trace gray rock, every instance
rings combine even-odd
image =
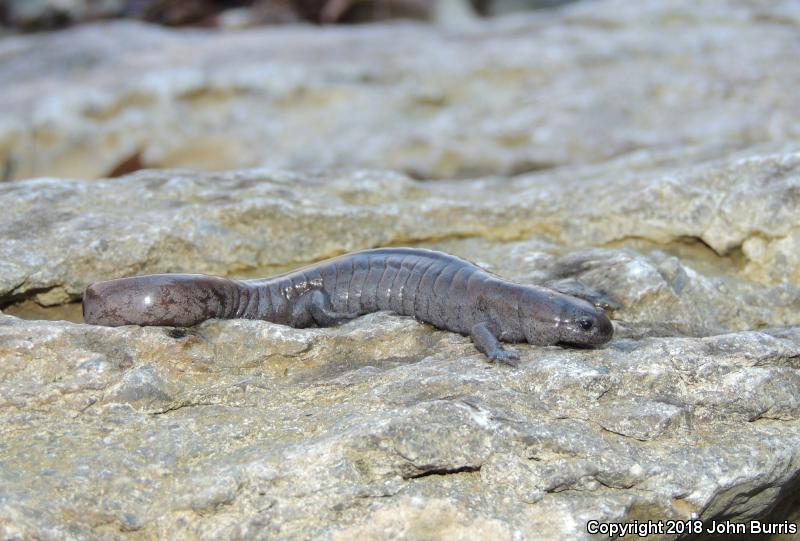
[[[0,185],[0,206],[10,211],[0,216],[0,234],[7,241],[0,245],[0,300],[34,296],[40,304],[55,305],[78,298],[90,282],[126,275],[160,272],[193,272],[258,276],[346,251],[390,244],[417,243],[452,237],[475,237],[489,240],[525,238],[536,239],[500,249],[481,245],[446,248],[522,282],[552,283],[573,278],[594,289],[594,300],[619,308],[619,319],[664,326],[670,332],[699,335],[722,331],[797,324],[800,304],[800,252],[792,248],[800,237],[800,201],[795,196],[800,153],[734,156],[677,168],[669,175],[659,170],[626,176],[627,161],[518,177],[425,184],[394,173],[376,171],[307,175],[268,170],[248,170],[225,173],[191,173],[187,171],[149,171],[118,179],[91,182],[43,179]],[[577,249],[588,244],[609,246],[603,249]]]
[[[287,168],[390,167],[420,178],[448,178],[533,171],[566,164],[593,163],[641,149],[699,145],[736,149],[761,142],[797,143],[800,132],[797,86],[799,45],[796,39],[800,13],[793,1],[762,3],[734,0],[698,4],[694,1],[638,2],[603,0],[493,20],[457,32],[414,23],[319,30],[307,27],[261,28],[245,32],[177,31],[128,21],[88,25],[55,34],[13,37],[0,41],[0,172],[7,163],[11,179],[44,176],[96,178],[145,166],[223,169],[259,166]]]
[[[111,387],[104,399],[108,401],[116,401],[135,404],[140,403],[148,404],[169,403],[171,398],[162,378],[155,373],[156,368],[150,365],[145,365],[126,372],[122,377],[119,383]]]
[[[95,537],[180,535],[184,537],[383,538],[395,531],[412,538],[520,538],[587,539],[585,521],[729,516],[739,520],[762,517],[791,498],[800,468],[800,363],[800,336],[796,327],[772,334],[748,331],[706,338],[618,339],[603,351],[518,346],[524,360],[519,370],[487,365],[466,339],[407,319],[381,313],[332,329],[293,330],[268,323],[251,321],[208,322],[182,335],[157,328],[101,328],[63,322],[27,321],[0,315],[1,425],[0,530],[5,537]],[[154,387],[172,390],[140,401]]]
[[[55,177],[1,183],[0,189],[0,539],[507,539],[588,540],[587,523],[661,519],[800,521],[800,155],[797,151],[796,10],[792,2],[642,3],[602,0],[452,33],[409,25],[314,32],[298,28],[225,34],[181,33],[121,24],[114,39],[98,26],[54,36],[24,36],[0,42],[0,146],[19,166],[17,176],[54,171]],[[76,302],[91,281],[150,272],[200,272],[241,277],[264,276],[349,250],[399,244],[441,248],[521,283],[547,284],[606,306],[615,323],[615,338],[602,350],[518,345],[520,368],[489,365],[467,338],[388,313],[371,314],[333,329],[293,329],[259,321],[209,321],[189,329],[87,326]],[[152,169],[116,179],[69,180],[71,174],[94,178],[133,154],[142,162],[217,167],[246,164],[311,167],[291,172],[271,167],[214,172]],[[431,178],[494,171],[485,178],[423,182],[397,171],[325,168],[376,164]],[[229,148],[202,134],[225,133]],[[509,177],[505,172],[568,164]],[[37,169],[29,165],[36,141]],[[494,99],[483,99],[490,80]]]
[[[588,539],[587,521],[630,521],[636,519],[798,519],[796,495],[800,458],[800,333],[796,268],[788,253],[781,272],[753,272],[774,264],[730,245],[771,237],[777,246],[796,231],[799,213],[790,211],[800,155],[775,153],[706,161],[665,170],[662,160],[635,158],[520,177],[425,184],[394,173],[372,171],[311,175],[259,170],[218,174],[157,170],[105,181],[32,180],[3,185],[0,202],[14,211],[2,216],[3,263],[19,275],[3,274],[6,303],[20,297],[51,304],[77,296],[88,281],[125,274],[174,270],[259,275],[341,251],[409,240],[469,257],[492,271],[521,282],[553,284],[607,305],[615,318],[616,337],[604,350],[579,350],[518,345],[523,363],[517,371],[487,364],[467,338],[386,313],[373,314],[333,329],[293,329],[258,321],[210,321],[192,329],[106,328],[42,319],[48,308],[26,312],[11,304],[0,318],[0,495],[0,537],[111,538],[121,537],[382,539],[392,536],[425,539]]]

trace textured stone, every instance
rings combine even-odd
[[[617,339],[604,351],[518,346],[523,360],[520,370],[488,366],[466,339],[388,314],[374,314],[334,329],[291,330],[271,323],[249,321],[211,322],[179,333],[159,328],[101,328],[63,322],[27,321],[0,315],[1,400],[0,467],[0,532],[6,537],[110,537],[125,536],[196,538],[282,538],[383,539],[397,534],[412,538],[523,538],[584,539],[587,519],[677,518],[731,516],[739,520],[763,516],[792,497],[800,467],[800,363],[800,336],[796,329],[770,333],[748,331],[702,339],[677,338]]]
[[[313,175],[264,170],[211,173],[150,171],[119,179],[88,182],[50,179],[13,182],[0,187],[0,203],[10,210],[1,219],[4,300],[27,298],[50,304],[77,297],[88,281],[139,272],[188,271],[261,275],[345,250],[412,241],[462,255],[510,279],[553,286],[605,305],[614,316],[617,337],[603,350],[577,350],[519,345],[520,369],[488,365],[467,338],[386,313],[372,314],[337,328],[298,330],[258,321],[212,321],[190,329],[92,327],[43,317],[81,319],[75,308],[7,306],[0,318],[0,490],[0,537],[105,538],[127,537],[232,538],[588,539],[586,521],[711,518],[797,520],[800,461],[800,296],[793,254],[786,254],[779,268],[736,246],[755,238],[778,245],[798,226],[796,189],[800,156],[793,153],[754,154],[710,161],[700,152],[626,156],[608,163],[504,179],[427,183],[380,171]],[[668,169],[665,159],[686,164]]]
[[[484,238],[488,242],[447,248],[516,280],[549,284],[573,293],[574,280],[595,290],[577,293],[590,298],[596,293],[618,310],[620,320],[659,325],[663,332],[701,335],[714,332],[791,324],[800,322],[800,259],[791,246],[800,226],[800,153],[781,153],[703,162],[673,169],[629,172],[629,160],[505,179],[422,183],[394,173],[375,171],[312,176],[264,169],[204,174],[181,171],[150,171],[119,179],[90,182],[46,179],[10,183],[0,186],[0,206],[9,210],[0,217],[0,234],[7,241],[0,245],[0,298],[35,297],[40,304],[53,305],[78,298],[89,282],[126,275],[157,272],[203,272],[213,274],[261,275],[342,252],[382,245],[426,242],[455,237]],[[770,250],[744,250],[755,239]],[[497,240],[530,239],[498,248]],[[579,249],[587,244],[606,248]]]
[[[747,0],[644,2],[605,0],[494,20],[458,32],[410,23],[320,30],[306,27],[260,28],[244,32],[178,31],[129,22],[89,25],[54,34],[14,37],[0,41],[0,157],[10,178],[41,176],[92,178],[145,166],[225,169],[253,166],[290,168],[387,167],[427,179],[529,171],[559,165],[600,161],[638,149],[701,144],[741,147],[766,141],[797,142],[800,135],[800,105],[797,31],[800,11],[792,0],[756,4]]]
[[[79,50],[107,30],[93,26],[58,36],[25,36],[0,43],[2,126],[24,119],[36,128],[41,168],[59,176],[2,183],[0,192],[0,539],[502,539],[588,540],[587,522],[679,519],[800,521],[800,160],[797,150],[796,9],[791,2],[620,2],[603,0],[541,16],[506,19],[454,35],[410,25],[314,32],[295,29],[209,35],[114,25],[123,34],[92,50],[96,63],[72,64]],[[259,321],[209,321],[190,329],[84,326],[77,300],[91,281],[139,273],[181,271],[256,278],[349,250],[399,244],[441,248],[518,282],[548,285],[605,306],[615,323],[615,338],[601,350],[518,345],[520,368],[489,365],[467,338],[388,313],[371,314],[333,329],[293,329]],[[208,166],[221,166],[215,132],[231,143],[232,162],[310,167],[292,172],[271,167],[226,171],[148,170],[113,180],[68,180],[68,175],[98,176],[123,155],[150,164],[168,139],[186,151],[186,163],[202,166],[187,140],[206,137]],[[335,164],[391,166],[426,177],[493,171],[496,177],[426,182],[389,170],[311,169]],[[186,61],[182,122],[176,121],[176,62]],[[334,38],[348,40],[348,63],[331,64]],[[403,105],[409,89],[418,91],[430,114]],[[98,96],[105,104],[87,126],[82,108]],[[231,118],[220,112],[239,111],[243,131],[217,129]],[[554,168],[511,177],[500,174],[544,163]],[[546,138],[505,138],[507,126]],[[408,129],[420,137],[414,154],[405,146]],[[75,155],[66,141],[79,141],[90,158]],[[250,84],[226,94],[232,75]],[[135,146],[115,154],[108,149],[135,140]],[[23,137],[8,136],[15,157]],[[272,71],[252,70],[267,57]],[[62,79],[44,84],[44,70]],[[23,63],[14,51],[33,51]]]

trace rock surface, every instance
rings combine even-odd
[[[790,2],[750,3],[617,2],[604,0],[542,16],[501,20],[455,35],[414,26],[312,32],[300,29],[236,34],[174,33],[126,24],[0,41],[1,142],[20,164],[34,153],[20,119],[35,127],[39,169],[16,168],[16,176],[49,171],[58,176],[0,183],[0,539],[329,539],[588,540],[587,523],[675,519],[765,521],[784,526],[800,521],[800,165],[797,141],[797,17]],[[446,249],[517,282],[548,285],[605,306],[615,323],[615,338],[602,350],[518,345],[520,368],[489,365],[467,338],[385,312],[369,315],[335,328],[298,330],[258,321],[209,321],[191,329],[87,326],[77,302],[87,284],[98,280],[149,272],[200,272],[239,277],[263,276],[347,251],[388,244]],[[270,167],[219,172],[147,170],[109,180],[69,179],[106,173],[121,156],[138,156],[134,162],[218,167],[255,163]],[[81,64],[79,50],[112,30],[122,34],[93,50],[94,61]],[[493,171],[483,178],[423,182],[410,175],[445,177]],[[347,40],[350,62],[331,64],[338,39]],[[162,159],[167,142],[185,150],[185,161]],[[221,161],[219,140],[232,141],[231,162]],[[647,539],[701,539],[705,536],[663,533]],[[196,163],[200,133],[210,162]],[[488,81],[494,81],[497,100],[482,99]],[[546,162],[550,170],[506,176]],[[190,57],[181,86],[175,65]],[[438,48],[418,59],[413,54],[434,42]],[[775,529],[770,541],[798,539]],[[399,169],[318,168],[373,165]]]
[[[557,10],[489,21],[472,29],[451,31],[413,24],[348,28],[261,28],[242,32],[176,31],[129,22],[87,26],[45,36],[21,36],[0,41],[0,164],[7,177],[19,179],[45,175],[91,179],[147,166],[223,169],[256,166],[288,168],[387,167],[421,178],[447,178],[530,171],[565,164],[597,162],[638,149],[703,143],[739,147],[766,141],[800,140],[800,79],[798,30],[800,11],[792,0],[756,4],[747,0],[644,2],[606,0],[567,5]]]
[[[270,170],[246,170],[227,173],[197,173],[185,171],[146,171],[124,178],[92,182],[45,179],[0,184],[0,207],[9,210],[0,217],[0,298],[31,297],[46,305],[78,299],[89,282],[140,273],[177,272],[259,276],[284,267],[363,248],[434,241],[454,237],[480,237],[494,241],[535,239],[535,244],[517,246],[516,257],[535,259],[523,269],[507,263],[500,270],[525,282],[525,271],[537,270],[539,282],[576,277],[607,292],[631,317],[685,323],[694,329],[705,323],[713,329],[740,329],[800,322],[800,221],[800,153],[774,153],[699,162],[663,172],[658,154],[643,154],[594,166],[508,178],[423,183],[391,172],[365,171],[313,176]],[[692,245],[715,270],[708,277],[677,259],[682,244]],[[619,249],[642,240],[653,244],[650,256]],[[477,260],[485,259],[486,245],[463,254]],[[684,161],[698,158],[687,152]],[[497,253],[500,263],[508,255]]]
[[[488,366],[465,338],[386,314],[375,314],[332,330],[292,330],[259,321],[210,322],[184,332],[152,328],[99,328],[69,323],[33,322],[0,315],[0,351],[3,361],[0,467],[0,533],[5,538],[171,537],[176,538],[281,538],[380,539],[401,535],[411,539],[586,539],[585,521],[727,516],[742,520],[765,516],[797,496],[800,440],[800,334],[797,329],[728,334],[698,340],[681,338],[617,339],[604,351],[520,347],[524,363],[518,371]]]
[[[487,364],[468,339],[390,314],[373,314],[337,328],[297,330],[255,321],[211,321],[193,329],[103,328],[68,322],[18,319],[18,306],[9,306],[0,317],[0,503],[0,537],[101,538],[130,537],[340,539],[587,539],[586,522],[666,519],[800,520],[800,292],[796,254],[779,250],[795,241],[800,221],[800,154],[778,152],[712,159],[688,150],[668,172],[659,153],[641,153],[606,163],[504,179],[424,183],[390,172],[360,171],[313,175],[264,170],[210,173],[147,170],[128,177],[93,182],[46,179],[9,183],[0,187],[0,205],[13,210],[2,217],[2,299],[27,298],[54,305],[77,297],[87,282],[126,274],[167,271],[197,271],[244,276],[264,274],[347,250],[406,242],[447,249],[520,282],[542,283],[592,299],[613,311],[616,338],[603,350],[518,346],[523,365],[517,370]],[[754,238],[768,249],[747,250]]]

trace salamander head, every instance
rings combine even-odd
[[[559,327],[559,342],[571,345],[584,346],[600,345],[609,341],[613,335],[613,327],[609,319],[602,310],[581,299],[575,298],[570,298],[570,302],[563,311]]]
[[[221,317],[224,312],[226,294],[230,295],[230,281],[203,275],[175,274],[162,274],[133,277],[95,283],[86,288],[83,299],[83,315],[86,323],[105,326],[138,325],[190,326],[210,318]]]
[[[548,290],[545,294],[539,292],[535,299],[531,299],[525,303],[530,313],[526,314],[524,332],[528,342],[536,344],[562,344],[578,346],[596,346],[607,342],[613,337],[613,327],[611,322],[602,310],[582,299]]]

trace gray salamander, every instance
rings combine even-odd
[[[83,298],[84,319],[87,323],[106,326],[135,325],[191,326],[212,318],[240,318],[265,320],[298,328],[332,326],[368,313],[385,310],[411,316],[440,328],[470,336],[478,350],[491,360],[516,365],[517,353],[503,349],[499,342],[525,342],[540,345],[564,344],[582,346],[600,345],[612,339],[613,327],[604,312],[584,300],[541,287],[520,285],[502,279],[460,258],[432,250],[405,248],[382,248],[347,254],[268,278],[242,281],[195,274],[164,274],[134,277],[95,283],[88,287]]]

